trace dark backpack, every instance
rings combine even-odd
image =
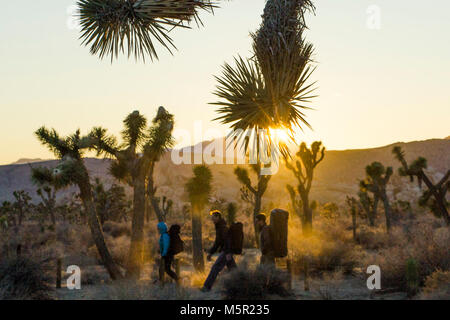
[[[184,243],[180,236],[181,227],[176,224],[171,226],[168,232],[170,239],[169,253],[173,255],[175,255],[183,251],[184,251]]]
[[[270,222],[271,239],[274,257],[278,258],[282,258],[288,256],[288,248],[287,244],[288,240],[288,222],[289,214],[287,211],[280,209],[275,209],[271,211]]]
[[[232,223],[230,227],[229,228],[229,234],[228,232],[230,239],[231,250],[233,254],[238,254],[238,255],[242,254],[243,244],[244,235],[243,230],[243,224],[239,222],[235,222],[237,223]]]

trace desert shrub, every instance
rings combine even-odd
[[[108,234],[112,236],[114,238],[120,237],[126,235],[126,236],[130,236],[131,232],[129,225],[125,223],[120,223],[112,221],[106,221],[103,225],[103,231]]]
[[[317,271],[332,271],[336,270],[341,269],[346,273],[351,273],[353,269],[357,264],[357,258],[353,251],[354,247],[347,243],[340,241],[333,242],[326,242],[322,244],[321,252],[317,255],[312,257],[310,266]]]
[[[322,279],[312,281],[312,286],[317,292],[321,300],[332,300],[337,298],[340,292],[340,287],[343,280],[343,275],[342,271],[337,271],[329,273],[324,273],[321,278]]]
[[[314,231],[311,236],[305,237],[300,231],[300,227],[296,225],[298,222],[291,218],[289,233],[289,243],[290,255],[293,265],[293,272],[300,273],[304,272],[305,260],[308,264],[309,272],[319,274],[323,272],[328,272],[340,270],[346,273],[351,273],[353,268],[357,266],[362,254],[361,250],[356,246],[352,239],[351,233],[346,226],[345,221],[339,220],[332,222],[321,220],[317,221],[314,227]]]
[[[11,258],[3,259],[0,265],[0,300],[13,300],[17,299],[22,300],[45,300],[52,299],[52,287],[49,286],[48,268],[45,263],[36,260],[29,257],[15,257]]]
[[[397,287],[403,289],[407,289],[407,270],[408,260],[412,259],[417,263],[418,285],[423,285],[426,278],[438,269],[445,270],[450,270],[450,252],[448,249],[448,243],[450,243],[450,233],[447,227],[434,229],[429,225],[422,225],[414,228],[410,231],[414,236],[407,241],[400,241],[397,245],[380,250],[379,252],[368,255],[365,265],[370,265],[372,264],[380,266],[382,274],[382,286],[387,287]]]
[[[224,297],[227,300],[255,300],[268,299],[271,295],[275,295],[285,297],[290,295],[289,291],[287,290],[288,280],[287,274],[274,268],[266,267],[259,267],[254,270],[250,270],[242,267],[231,272],[223,279]]]
[[[446,300],[450,299],[450,271],[437,270],[434,272],[425,279],[425,285],[422,292],[420,296],[421,299],[430,300]]]
[[[124,235],[120,237],[114,238],[110,236],[106,236],[105,239],[111,255],[115,262],[122,266],[126,265],[128,257],[128,252],[130,244],[130,240],[129,237]],[[97,263],[99,264],[101,263],[101,259],[96,246],[92,245],[88,250],[88,256],[96,259]],[[148,259],[148,247],[144,250],[146,262]]]
[[[387,247],[389,243],[389,234],[387,234],[384,228],[371,228],[367,226],[361,226],[357,233],[356,241],[365,249],[372,250],[376,250]]]
[[[94,266],[96,267],[83,268],[81,274],[81,283],[84,285],[91,285],[108,283],[110,280],[110,278],[107,272],[102,267]]]

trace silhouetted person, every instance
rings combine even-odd
[[[172,263],[174,259],[174,255],[169,251],[170,245],[170,237],[167,231],[167,227],[165,223],[163,222],[159,222],[157,226],[160,236],[159,243],[161,256],[163,260],[165,272],[172,278],[176,281],[178,282],[178,278],[177,274],[173,271],[171,269]]]
[[[231,235],[229,235],[227,225],[225,221],[222,217],[220,211],[215,210],[210,213],[212,221],[215,225],[216,235],[215,241],[207,256],[207,260],[210,261],[213,254],[220,251],[220,254],[213,265],[209,274],[203,286],[202,291],[210,291],[218,275],[223,269],[226,265],[229,271],[230,270],[236,267],[231,248]]]
[[[275,265],[275,261],[273,249],[273,245],[271,237],[271,233],[270,226],[267,225],[266,220],[266,215],[261,213],[256,216],[256,221],[258,228],[260,231],[259,235],[260,239],[259,243],[260,243],[261,256],[260,265]]]

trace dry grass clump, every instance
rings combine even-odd
[[[227,300],[254,300],[269,299],[273,296],[277,296],[286,297],[290,295],[288,289],[288,277],[286,273],[274,268],[266,267],[258,267],[254,270],[250,270],[244,267],[240,267],[232,271],[224,278],[223,283],[224,298]]]
[[[419,298],[426,300],[450,300],[450,271],[437,270],[434,272],[425,279],[425,285],[421,294]]]
[[[366,260],[366,265],[374,264],[380,266],[382,275],[382,287],[396,287],[402,289],[407,289],[406,269],[408,260],[412,260],[416,263],[418,268],[417,281],[419,285],[423,285],[427,277],[437,270],[450,270],[450,250],[447,249],[450,242],[450,231],[447,227],[434,229],[431,225],[422,224],[412,228],[408,231],[414,236],[406,236],[404,241],[399,241],[396,245],[383,249],[378,252],[370,254]]]
[[[313,234],[307,237],[297,230],[300,230],[298,219],[291,219],[289,233],[289,246],[291,259],[293,263],[294,272],[304,272],[305,263],[308,263],[309,272],[319,274],[323,272],[327,272],[341,270],[345,273],[351,273],[354,267],[356,267],[361,258],[362,252],[352,239],[351,234],[343,220],[338,220],[331,222],[324,219],[315,221]]]
[[[103,225],[103,230],[105,234],[109,234],[111,237],[115,238],[123,236],[130,236],[131,232],[129,224],[125,223],[121,223],[112,221],[106,221]]]
[[[31,257],[20,257],[16,257],[3,259],[0,264],[0,300],[47,300],[52,299],[53,288],[49,284],[50,278],[48,275],[48,265],[44,262]]]
[[[126,265],[128,257],[128,252],[130,244],[130,238],[125,235],[115,238],[108,235],[105,238],[108,248],[115,262],[122,266]],[[96,259],[97,263],[101,263],[101,259],[96,246],[92,245],[88,250],[88,256]],[[147,253],[148,249],[145,249],[145,253]]]
[[[340,289],[343,279],[343,271],[336,271],[329,273],[324,273],[320,280],[314,280],[312,283],[312,287],[316,289],[319,295],[320,299],[325,300],[331,300],[335,299],[339,295]]]
[[[365,249],[372,250],[377,250],[389,246],[389,240],[390,238],[388,233],[387,235],[385,228],[381,226],[377,228],[364,225],[359,228],[357,233],[357,237],[356,239],[359,244]]]
[[[92,267],[88,267],[82,268],[81,273],[81,281],[82,285],[92,285],[109,283],[111,280],[108,274],[104,268],[100,266],[90,266]]]

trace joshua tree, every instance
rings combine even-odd
[[[154,44],[154,39],[171,52],[170,47],[175,48],[172,40],[168,34],[172,28],[181,27],[190,27],[186,24],[193,20],[199,22],[198,15],[198,10],[206,10],[211,12],[215,6],[211,0],[86,0],[77,1],[81,30],[82,45],[90,45],[90,53],[99,55],[101,59],[106,55],[110,55],[112,60],[120,53],[127,51],[128,56],[134,55],[136,59],[141,58],[145,61],[145,55],[149,55],[151,59],[158,58]]]
[[[37,193],[41,199],[41,205],[38,207],[46,217],[50,217],[51,223],[53,228],[57,227],[56,226],[56,213],[58,209],[56,205],[56,189],[48,185],[46,185],[41,188],[37,189]]]
[[[193,249],[193,260],[195,271],[204,271],[204,261],[202,243],[202,217],[203,211],[208,203],[212,188],[211,184],[212,180],[212,174],[210,169],[204,165],[194,166],[193,170],[194,176],[186,183],[185,187],[191,204]]]
[[[231,124],[231,128],[238,130],[235,134],[239,142],[245,137],[249,138],[246,129],[255,132],[250,136],[256,140],[270,128],[284,127],[292,134],[295,126],[302,124],[309,125],[300,110],[307,108],[303,105],[311,99],[312,84],[307,85],[307,81],[313,70],[310,65],[313,46],[305,41],[303,34],[306,29],[303,18],[305,11],[315,9],[309,0],[297,0],[289,1],[267,0],[262,23],[258,31],[252,34],[253,42],[254,59],[245,60],[241,57],[235,59],[236,69],[226,63],[223,68],[223,75],[216,78],[219,84],[215,94],[223,100],[212,104],[222,106],[216,111],[221,115],[216,119],[226,124]],[[288,154],[288,148],[281,143],[280,148],[283,154]],[[248,146],[248,138],[244,146]]]
[[[402,148],[398,146],[393,148],[393,152],[397,160],[399,160],[402,166],[399,170],[399,174],[402,176],[409,176],[412,183],[414,181],[414,177],[416,177],[420,188],[423,181],[429,190],[424,191],[419,201],[419,205],[429,205],[436,216],[441,217],[446,221],[447,225],[450,225],[450,220],[447,207],[449,205],[446,199],[446,195],[450,188],[450,170],[448,170],[442,179],[438,183],[434,184],[430,178],[426,174],[424,170],[427,168],[427,160],[421,156],[410,164],[406,162]]]
[[[359,206],[358,201],[353,197],[351,197],[347,196],[346,201],[351,211],[352,223],[353,239],[356,240],[356,235],[357,223],[356,218],[357,220],[357,213]]]
[[[99,219],[102,225],[108,220],[120,222],[122,220],[126,220],[126,216],[130,205],[127,199],[124,188],[121,186],[114,184],[108,189],[106,189],[102,181],[101,182],[99,178],[95,178],[95,183],[93,187],[93,193]]]
[[[257,230],[256,217],[261,211],[262,202],[262,198],[266,190],[267,190],[268,184],[272,176],[270,175],[261,175],[261,165],[251,165],[252,171],[256,174],[257,178],[257,184],[253,186],[247,169],[240,167],[235,168],[234,172],[238,180],[244,187],[241,191],[241,196],[248,199],[253,201],[253,218],[255,235],[257,235]],[[252,195],[249,197],[248,192]],[[256,239],[260,238],[256,236]]]
[[[13,205],[8,201],[3,201],[1,206],[0,207],[0,213],[1,227],[5,229],[6,229],[11,225],[13,225],[13,217],[12,217],[14,209],[13,210]]]
[[[271,161],[277,161],[276,157],[280,153],[284,156],[289,156],[289,151],[284,141],[274,142],[269,133],[269,128],[285,128],[292,139],[295,127],[309,126],[301,110],[306,108],[304,104],[312,98],[312,84],[306,84],[313,70],[310,66],[313,49],[312,45],[306,42],[303,34],[306,29],[303,16],[307,10],[315,11],[311,1],[300,0],[288,1],[267,0],[261,26],[256,32],[252,34],[254,58],[245,60],[241,57],[235,59],[236,67],[224,64],[222,77],[216,77],[219,84],[215,93],[221,100],[212,104],[222,106],[216,111],[221,115],[216,119],[225,124],[229,124],[234,131],[229,136],[236,139],[236,145],[243,145],[246,155],[250,145],[253,146],[251,151],[252,167],[258,177],[257,187],[252,187],[250,181],[248,172],[243,169],[237,169],[236,174],[241,183],[255,196],[254,213],[259,213],[262,198],[271,176],[262,176],[263,163],[267,165]]]
[[[379,198],[375,193],[373,199],[370,197],[366,189],[367,188],[360,188],[360,191],[358,192],[359,202],[360,205],[366,214],[370,226],[375,226],[375,219],[377,215],[377,210],[379,199]]]
[[[160,210],[161,218],[162,216],[162,221],[166,221],[168,216],[170,213],[173,207],[173,201],[165,196],[163,196],[162,199],[160,197],[156,197],[154,198],[157,202],[161,204]]]
[[[374,162],[366,167],[366,179],[360,182],[360,186],[363,191],[368,191],[374,194],[374,197],[376,197],[383,201],[386,221],[387,232],[390,232],[392,218],[391,207],[387,196],[386,189],[389,180],[393,173],[392,167],[385,168],[380,162]]]
[[[173,116],[160,106],[151,127],[147,129],[147,119],[136,110],[128,115],[124,121],[124,129],[122,133],[123,145],[118,146],[116,138],[107,135],[106,129],[100,128],[94,128],[90,135],[98,154],[105,154],[115,158],[111,166],[111,173],[117,178],[129,184],[133,189],[133,207],[132,230],[129,258],[127,269],[127,276],[139,278],[143,262],[144,244],[144,230],[146,203],[146,192],[150,190],[149,195],[159,221],[163,221],[163,216],[158,203],[154,197],[156,189],[153,185],[153,169],[155,164],[161,156],[173,143],[172,133],[174,121]]]
[[[83,161],[83,154],[85,150],[92,147],[92,142],[89,136],[81,136],[79,130],[73,135],[63,138],[54,130],[49,130],[44,127],[42,127],[36,131],[36,135],[43,145],[47,146],[60,160],[56,168],[53,170],[43,167],[32,169],[32,177],[34,181],[38,181],[42,184],[49,183],[61,187],[72,185],[78,186],[83,204],[88,218],[88,222],[93,239],[103,263],[112,279],[121,279],[122,275],[118,267],[112,258],[106,245],[102,229],[98,219],[92,193],[92,189],[88,172]]]
[[[305,234],[310,234],[312,230],[312,210],[309,195],[313,180],[314,170],[319,163],[324,159],[325,153],[325,147],[323,147],[321,142],[315,141],[317,142],[312,143],[310,150],[304,142],[300,146],[299,150],[296,155],[298,159],[293,163],[286,159],[286,167],[293,172],[297,180],[298,184],[296,189],[288,184],[287,189],[290,195],[292,204],[302,221],[302,229]],[[296,194],[298,194],[301,201],[296,200]]]
[[[13,220],[15,226],[21,226],[26,214],[29,212],[31,206],[30,202],[31,198],[29,194],[23,190],[13,191],[13,195],[15,199],[15,201],[13,204],[14,210],[17,216],[17,221],[15,215]]]
[[[227,208],[227,217],[226,215],[228,225],[230,225],[235,222],[236,218],[237,208],[235,203],[233,202],[229,202]]]

